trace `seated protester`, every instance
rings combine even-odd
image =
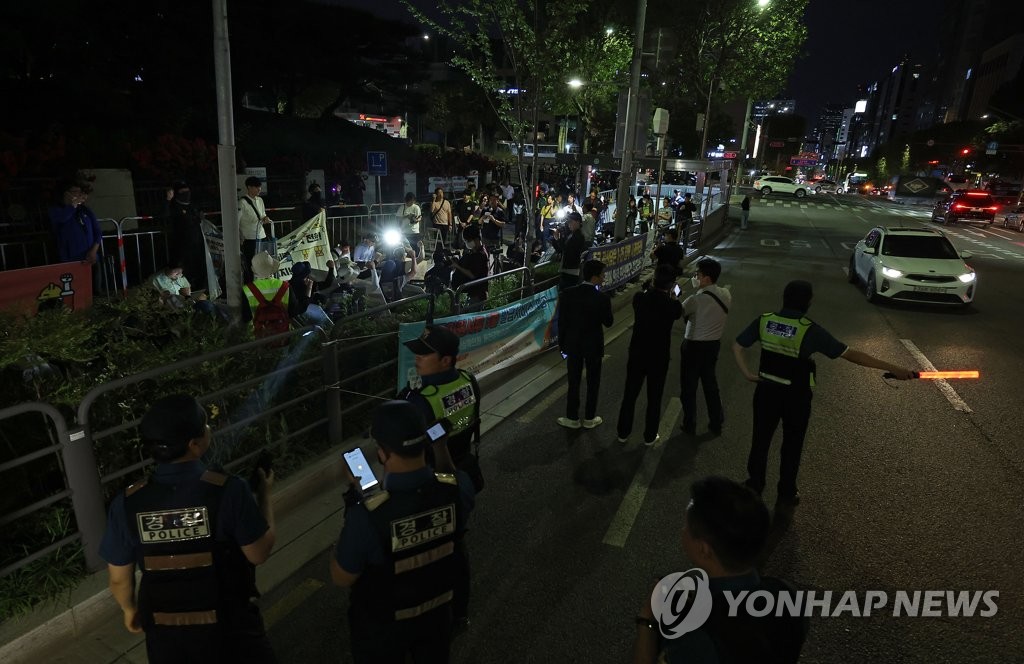
[[[416,254],[407,240],[403,238],[403,243],[397,247],[389,248],[378,264],[380,272],[379,276],[381,288],[386,294],[390,289],[392,300],[401,299],[403,289],[407,281],[415,277],[417,263]]]
[[[374,261],[376,250],[376,241],[373,234],[365,234],[358,245],[354,248],[354,252],[352,257],[354,261],[364,268],[367,263]]]
[[[634,645],[634,664],[681,664],[686,663],[745,664],[750,662],[797,663],[807,632],[807,618],[770,613],[763,617],[754,617],[747,613],[748,602],[741,603],[737,615],[730,617],[726,591],[731,593],[764,591],[776,596],[772,605],[779,606],[779,594],[795,590],[784,580],[759,576],[755,566],[770,532],[770,514],[759,496],[747,487],[726,478],[710,476],[693,483],[682,532],[682,550],[691,565],[706,572],[712,601],[710,614],[702,625],[673,639],[661,640],[659,620],[654,614],[651,595],[645,596],[636,619],[637,629]]]
[[[540,261],[544,254],[543,240],[537,239],[532,242],[530,253],[530,264],[535,265]]]
[[[280,262],[265,251],[261,251],[252,258],[251,264],[254,280],[244,286],[243,290],[249,306],[244,312],[249,315],[245,320],[252,320],[261,303],[253,291],[258,291],[269,304],[276,300],[287,311],[290,293],[289,284],[276,276],[280,268]]]
[[[213,303],[209,301],[206,291],[202,290],[192,291],[190,283],[183,273],[183,268],[180,263],[171,263],[161,271],[154,274],[150,282],[159,294],[162,302],[175,309],[183,309],[190,301],[196,310],[205,313],[215,313],[216,310]]]
[[[673,229],[667,229],[664,234],[664,242],[660,245],[652,252],[651,257],[656,263],[656,265],[669,265],[675,272],[676,277],[682,276],[684,270],[683,265],[685,261],[686,255],[685,249],[677,243],[677,231]]]
[[[481,242],[478,229],[469,226],[464,233],[466,248],[459,260],[455,263],[452,281],[452,286],[455,290],[462,285],[488,276],[489,257]],[[483,283],[472,287],[465,291],[469,297],[470,302],[482,304],[487,300],[487,284]]]
[[[453,257],[443,245],[438,244],[435,249],[432,258],[433,265],[426,273],[424,277],[425,287],[425,291],[438,294],[445,289],[451,288],[454,262]]]
[[[325,299],[317,292],[323,288],[329,288],[334,284],[336,276],[334,260],[326,262],[328,268],[326,278],[319,282],[314,279],[310,263],[306,261],[297,262],[293,264],[290,282],[290,296],[288,306],[289,316],[293,318],[306,312],[309,304],[323,305]]]

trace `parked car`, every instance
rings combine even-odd
[[[796,183],[793,179],[780,176],[763,176],[754,181],[754,187],[755,190],[766,196],[772,193],[790,193],[799,198],[805,197],[808,193],[808,185],[800,184]]]
[[[937,203],[932,213],[932,219],[948,225],[959,222],[987,225],[994,223],[995,213],[999,209],[990,193],[976,190],[954,191],[950,197]]]
[[[1005,228],[1013,228],[1019,232],[1024,232],[1024,206],[1019,206],[1006,211],[1002,215],[1002,226]]]
[[[871,302],[883,299],[969,306],[975,296],[977,279],[975,271],[964,260],[971,258],[970,252],[958,252],[946,236],[935,228],[879,227],[872,229],[855,247],[849,263],[849,282],[855,284],[863,284],[865,298]]]

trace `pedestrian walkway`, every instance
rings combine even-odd
[[[775,200],[762,198],[752,200],[756,207],[775,208],[834,210],[854,210],[860,213],[896,216],[924,219],[931,219],[931,209],[899,207],[889,207],[872,203],[862,204],[850,204],[838,202],[812,201],[805,199]]]

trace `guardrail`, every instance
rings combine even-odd
[[[459,314],[471,311],[478,311],[489,308],[487,305],[497,298],[508,298],[508,293],[496,295],[488,291],[488,296],[483,301],[470,303],[463,308],[460,296],[475,287],[487,284],[496,280],[517,275],[523,275],[519,287],[512,290],[519,293],[518,299],[522,299],[532,292],[532,268],[521,267],[495,274],[465,283],[456,288],[454,294],[454,313]]]

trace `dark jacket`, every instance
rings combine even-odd
[[[610,327],[613,323],[613,318],[610,297],[590,283],[583,283],[563,290],[559,297],[559,342],[562,352],[568,355],[585,357],[604,356],[604,334],[603,327]]]
[[[652,287],[635,295],[632,304],[635,314],[635,319],[629,347],[629,361],[656,364],[663,364],[670,359],[671,333],[673,322],[681,318],[683,311],[682,304],[664,291],[657,290]]]
[[[102,243],[102,235],[101,228],[96,216],[88,207],[81,205],[76,207],[67,205],[57,205],[49,208],[49,216],[52,228],[56,236],[57,253],[60,262],[82,261],[94,245]]]
[[[561,271],[578,275],[582,260],[582,256],[586,248],[586,242],[581,229],[577,230],[568,236],[552,240],[553,245],[562,255]]]

